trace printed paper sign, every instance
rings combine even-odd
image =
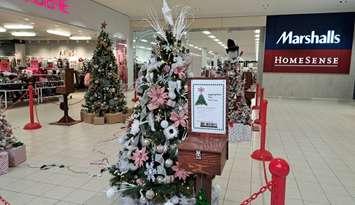
[[[191,82],[190,98],[191,124],[191,132],[203,133],[222,134],[226,134],[226,80],[214,79],[192,79]]]

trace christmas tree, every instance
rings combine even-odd
[[[242,76],[243,73],[240,67],[239,60],[239,48],[232,39],[229,39],[227,43],[228,47],[227,52],[229,59],[225,62],[224,67],[225,72],[228,79],[229,84],[228,89],[228,107],[229,111],[227,116],[230,123],[238,123],[247,125],[251,123],[251,111],[250,107],[246,103],[244,87],[245,82],[243,81]]]
[[[199,88],[200,95],[199,95],[198,99],[195,104],[196,105],[206,105],[207,107],[207,103],[202,93],[204,92],[204,89],[203,88]]]
[[[0,114],[0,151],[3,151],[13,147],[21,146],[22,144],[23,143],[19,142],[13,134],[13,131],[11,126],[8,122],[5,117],[1,112]]]
[[[152,26],[158,32],[149,63],[141,69],[142,75],[138,80],[137,94],[141,97],[136,105],[126,133],[120,140],[124,147],[120,152],[118,163],[109,170],[114,176],[111,181],[112,186],[116,188],[121,195],[134,199],[138,204],[153,204],[157,203],[178,204],[191,204],[188,199],[193,196],[194,177],[189,172],[180,167],[177,158],[178,146],[187,135],[187,106],[186,73],[188,65],[186,60],[191,58],[183,46],[186,30],[186,21],[188,8],[181,8],[179,18],[174,25],[170,10],[165,1],[163,11],[165,20],[168,24],[165,28],[159,24],[159,17],[151,21]]]
[[[111,47],[112,45],[110,40],[109,35],[105,30],[107,24],[103,22],[100,34],[97,41],[97,46],[90,64],[92,67],[90,70],[92,79],[91,84],[88,90],[85,95],[85,104],[82,106],[90,113],[94,113],[98,116],[104,116],[105,113],[114,113],[121,112],[126,110],[126,106],[125,97],[121,89],[120,81],[118,75],[118,71],[116,62],[115,57],[112,51]]]

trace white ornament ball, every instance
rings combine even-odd
[[[179,197],[175,196],[171,198],[170,201],[175,205],[179,204],[179,200],[180,202]]]
[[[160,124],[161,126],[161,127],[165,129],[166,128],[170,125],[169,124],[167,120],[163,120],[163,122],[162,120]]]
[[[164,153],[165,149],[163,145],[158,145],[156,149],[157,152],[160,153]]]
[[[169,168],[173,165],[173,161],[171,159],[167,159],[165,162],[165,167]]]
[[[145,195],[148,200],[152,200],[154,198],[155,194],[155,192],[154,191],[150,189],[150,190],[147,191]]]
[[[109,199],[113,198],[117,191],[116,192],[116,187],[113,187],[109,188],[106,192],[106,197]]]
[[[160,176],[157,177],[157,182],[160,184],[164,183],[164,177]]]
[[[130,164],[130,170],[132,171],[136,171],[138,168],[135,164],[131,163],[133,164]]]

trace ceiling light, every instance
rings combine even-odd
[[[207,36],[213,39],[217,38],[215,37],[217,36],[211,35]]]
[[[33,29],[33,25],[23,24],[4,24],[4,27],[7,29]]]
[[[202,32],[202,33],[206,35],[210,35],[212,33],[210,31],[206,30]]]
[[[73,40],[90,40],[93,39],[89,36],[71,36],[70,39]]]
[[[146,39],[142,39],[139,41],[144,42],[146,42],[144,43],[148,42]]]
[[[23,32],[12,32],[11,35],[18,37],[32,37],[36,36],[36,33],[34,32],[27,32],[21,31]]]
[[[189,44],[190,47],[194,47],[194,45],[193,44]]]
[[[71,33],[66,31],[60,30],[58,30],[48,29],[47,32],[48,33],[60,36],[70,37],[71,35]]]
[[[256,34],[255,37],[258,38],[261,36],[258,34]]]
[[[136,41],[134,38],[133,42],[135,43]]]
[[[7,30],[3,27],[0,26],[0,32],[6,32]]]
[[[260,29],[256,29],[258,30],[254,30],[255,35],[256,34],[259,34],[260,33]]]
[[[24,18],[25,21],[29,21],[31,19],[27,18]]]
[[[212,39],[216,42],[220,42],[219,39]]]

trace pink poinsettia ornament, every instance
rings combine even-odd
[[[143,163],[149,159],[148,154],[146,151],[146,147],[143,147],[141,150],[137,149],[133,154],[132,158],[134,161],[135,166],[140,167],[141,167],[145,164]]]
[[[188,118],[185,112],[183,111],[179,113],[173,112],[171,113],[170,120],[172,120],[174,122],[174,126],[177,127],[180,125],[183,127],[187,127],[187,120]]]
[[[185,79],[186,77],[186,67],[184,66],[179,66],[174,69],[174,74],[179,75],[177,76],[181,79]]]
[[[158,86],[154,86],[149,90],[148,95],[150,98],[151,99],[148,105],[148,109],[152,111],[153,110],[158,109],[160,106],[165,104],[167,100],[168,96],[168,93],[165,92],[165,88],[163,87]]]
[[[175,166],[172,167],[172,170],[175,171],[175,175],[174,173],[175,178],[179,178],[177,179],[181,180],[185,181],[192,173],[187,171],[184,169],[180,168],[179,163],[178,161]]]

